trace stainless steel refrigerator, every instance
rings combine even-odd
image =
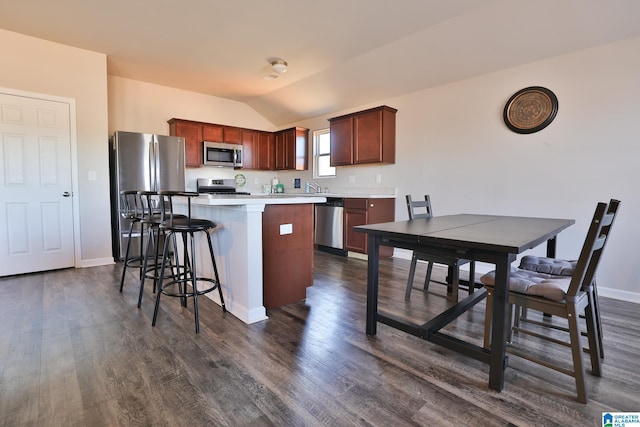
[[[125,254],[130,225],[130,221],[121,215],[122,208],[119,193],[123,190],[134,190],[155,191],[168,190],[185,191],[185,145],[184,138],[151,134],[117,131],[109,140],[111,187],[112,242],[114,259],[123,259]],[[139,253],[141,241],[139,229],[132,233],[131,252]]]

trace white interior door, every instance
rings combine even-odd
[[[70,107],[67,103],[0,93],[0,276],[64,268],[74,266],[74,251],[70,119]]]

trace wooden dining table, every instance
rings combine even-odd
[[[510,267],[518,254],[547,242],[547,256],[555,256],[556,235],[576,222],[571,219],[564,219],[468,214],[458,214],[419,219],[355,226],[354,231],[368,234],[368,266],[367,289],[366,334],[371,336],[376,335],[379,322],[454,350],[489,364],[489,387],[499,392],[504,388],[504,371],[507,365],[506,346],[508,327],[508,304]],[[380,246],[388,246],[418,251],[422,253],[490,263],[495,265],[495,286],[493,304],[491,346],[487,349],[441,331],[444,327],[485,298],[485,289],[480,289],[454,304],[421,325],[378,310],[379,262]]]

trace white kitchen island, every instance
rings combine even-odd
[[[319,196],[279,194],[275,195],[203,195],[192,198],[192,217],[206,218],[214,221],[218,226],[211,234],[220,280],[227,310],[242,321],[249,324],[267,319],[263,290],[263,214],[268,205],[307,205],[311,207],[316,203],[324,203],[327,198]],[[279,226],[279,234],[286,238],[294,235],[299,232],[298,227],[287,221],[285,216],[283,221]],[[211,269],[204,257],[208,252],[205,239],[198,241],[199,247],[197,265]],[[186,213],[186,198],[183,203],[175,202],[176,211]],[[220,300],[217,292],[205,294],[220,305]],[[199,270],[197,275],[213,277],[213,271]],[[281,259],[282,266],[286,267],[288,263],[295,263],[298,259]],[[313,222],[313,209],[309,209],[310,214],[309,221]],[[311,244],[309,257],[313,257],[313,248]],[[286,275],[287,271],[283,270],[281,275]],[[286,212],[286,207],[279,210]]]

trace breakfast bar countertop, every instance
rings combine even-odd
[[[198,204],[223,206],[242,205],[259,205],[282,204],[325,203],[327,198],[363,198],[367,199],[386,198],[394,198],[397,196],[390,194],[370,194],[360,193],[356,194],[336,193],[286,193],[270,194],[258,193],[256,194],[234,194],[230,195],[218,194],[214,195],[210,194],[202,194],[198,197],[192,200],[193,203]]]
[[[282,204],[294,204],[317,203],[322,203],[326,202],[326,197],[317,195],[297,194],[289,194],[284,193],[280,194],[274,194],[226,195],[221,194],[217,195],[202,194],[198,197],[193,199],[192,203],[202,205],[227,206],[240,205],[259,205]]]

